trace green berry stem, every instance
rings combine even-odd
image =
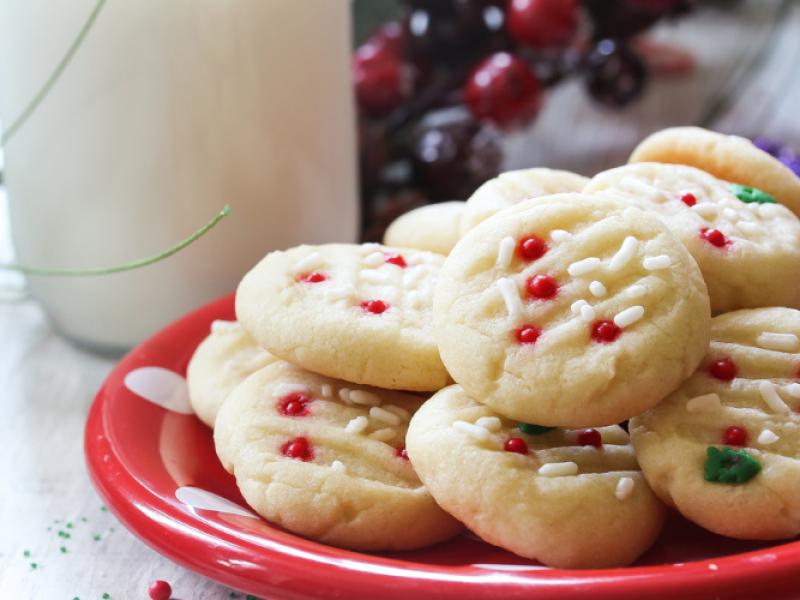
[[[168,257],[187,246],[199,238],[212,228],[223,218],[229,214],[230,208],[227,204],[222,211],[203,227],[188,238],[164,252],[152,257],[113,267],[93,269],[75,270],[46,269],[7,264],[0,264],[0,269],[12,270],[31,275],[72,276],[86,276],[107,274],[130,270],[145,266],[159,261]]]

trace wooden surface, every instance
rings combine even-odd
[[[105,592],[111,600],[146,599],[148,582],[160,578],[171,582],[176,600],[224,600],[236,592],[178,567],[134,538],[103,508],[86,475],[82,446],[83,427],[91,400],[116,360],[86,353],[54,333],[37,303],[20,292],[21,277],[0,272],[0,526],[0,600],[100,600]],[[592,106],[577,82],[570,82],[554,90],[535,128],[507,139],[508,168],[538,165],[574,170],[588,175],[624,163],[632,147],[649,132],[671,125],[700,123],[720,131],[751,137],[762,134],[779,138],[800,152],[800,3],[775,0],[743,1],[734,12],[702,11],[676,27],[664,26],[657,31],[657,38],[676,42],[696,54],[699,69],[691,76],[655,80],[644,100],[624,112],[613,112]],[[4,202],[0,209],[0,260],[6,262],[12,257]]]

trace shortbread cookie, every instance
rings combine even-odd
[[[773,539],[792,538],[800,533],[800,414],[800,311],[783,308],[767,308],[726,313],[713,319],[711,347],[697,372],[659,405],[630,422],[632,440],[644,474],[659,497],[694,522],[716,533],[742,539]]]
[[[663,524],[666,509],[649,488],[640,471],[626,432],[618,426],[578,431],[555,429],[536,435],[522,433],[519,423],[506,418],[470,398],[460,386],[453,385],[437,393],[414,416],[408,431],[407,450],[417,472],[438,503],[486,541],[556,568],[609,568],[629,565],[653,544]]]
[[[190,361],[187,370],[187,382],[191,406],[201,421],[213,429],[218,410],[231,390],[252,373],[278,359],[259,347],[253,338],[246,333],[238,322],[217,320],[212,323],[210,335],[198,346]]]
[[[707,349],[711,313],[706,288],[697,265],[680,242],[654,214],[616,202],[579,194],[563,194],[526,201],[491,217],[462,238],[446,260],[434,298],[434,321],[442,358],[453,378],[474,398],[512,418],[541,425],[568,427],[591,427],[616,424],[654,406],[694,371]]]
[[[693,166],[703,170],[722,180],[756,188],[768,193],[790,209],[794,214],[800,216],[800,179],[786,166],[778,160],[755,146],[749,140],[736,136],[730,136],[696,127],[676,127],[657,132],[641,142],[630,157],[629,163],[648,162],[673,163]]]
[[[635,206],[656,211],[668,227],[683,243],[697,262],[708,286],[712,309],[722,311],[769,306],[782,306],[800,308],[800,226],[800,220],[788,208],[774,203],[744,202],[733,193],[741,191],[703,171],[689,166],[655,163],[638,163],[610,170],[596,175],[585,188],[585,193],[627,202]]]
[[[331,244],[322,246],[302,246],[270,254],[244,277],[237,290],[236,311],[239,321],[260,345],[276,356],[315,372],[349,381],[391,389],[418,391],[436,391],[448,383],[448,375],[440,359],[432,323],[432,298],[435,285],[444,257],[433,253],[368,244],[362,245]]]
[[[226,469],[233,474],[245,499],[262,517],[295,533],[326,544],[358,550],[397,550],[421,547],[447,539],[464,528],[437,505],[408,462],[404,444],[409,419],[424,401],[416,395],[360,386],[314,374],[281,361],[256,372],[232,392],[219,413],[214,436],[218,455]]]
[[[410,211],[402,215],[390,224],[384,236],[384,245],[402,248],[411,248],[446,255],[450,252],[460,238],[460,222],[465,206],[465,201],[452,201],[423,206]]]
[[[461,236],[465,235],[470,230],[495,213],[518,203],[523,200],[561,193],[580,192],[589,180],[583,176],[567,171],[544,168],[533,168],[506,172],[483,184],[468,200],[461,221]]]

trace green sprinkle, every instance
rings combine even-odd
[[[87,522],[87,518],[86,517],[82,517],[81,520],[81,521],[86,522]]]
[[[30,563],[30,565],[32,569],[36,569],[37,567],[37,563]]]
[[[47,531],[51,531],[52,528],[51,527],[47,527]]]
[[[706,481],[735,484],[742,484],[750,480],[761,471],[762,467],[757,460],[742,449],[735,451],[728,447],[724,447],[720,450],[714,447],[707,447],[708,459],[705,463],[705,472],[704,477]]]
[[[104,593],[102,596],[102,597],[104,600],[108,600],[110,597],[111,596],[107,593]]]
[[[768,203],[773,204],[777,204],[777,200],[770,195],[758,189],[733,183],[734,184],[730,184],[729,191],[736,196],[742,201],[746,203],[753,203],[764,204]]]
[[[104,505],[101,506],[101,511],[106,511],[108,510],[106,506]]]
[[[109,531],[114,532],[114,528],[112,526],[111,528],[110,526]]]
[[[66,553],[67,552],[67,548],[63,546],[59,548],[62,553]]]
[[[235,593],[231,592],[229,595],[230,598],[238,598],[238,595]]]
[[[68,522],[66,525],[67,528],[72,528],[73,526],[71,522]]]
[[[59,524],[60,522],[60,520],[55,520],[54,522],[55,524]]]
[[[93,537],[93,538],[95,541],[99,541],[100,540],[100,536],[99,534],[95,534]]]
[[[25,550],[23,553],[23,554],[25,557],[29,557],[30,556],[30,552],[29,550]]]
[[[246,597],[246,600],[259,600],[256,596],[248,594]]]
[[[550,427],[531,424],[520,422],[519,424],[519,428],[521,432],[531,435],[540,435],[552,430],[557,429],[554,427]]]

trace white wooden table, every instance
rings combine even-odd
[[[103,507],[87,476],[83,454],[83,426],[93,397],[116,360],[86,353],[54,333],[38,303],[13,291],[21,282],[18,276],[0,272],[0,511],[0,600],[100,600],[106,593],[111,600],[146,599],[149,582],[161,578],[171,583],[176,600],[219,600],[244,595],[177,566],[145,546],[124,529]],[[681,22],[679,28],[661,27],[657,38],[674,40],[697,55],[698,71],[689,77],[656,80],[642,102],[619,114],[592,106],[576,81],[556,88],[534,129],[507,139],[508,168],[538,165],[568,169],[588,174],[624,163],[633,146],[649,132],[671,125],[700,123],[721,131],[751,137],[761,134],[779,138],[800,152],[800,2],[757,0],[743,3],[735,13],[704,12]],[[11,257],[4,202],[0,209],[0,260],[7,262]]]

